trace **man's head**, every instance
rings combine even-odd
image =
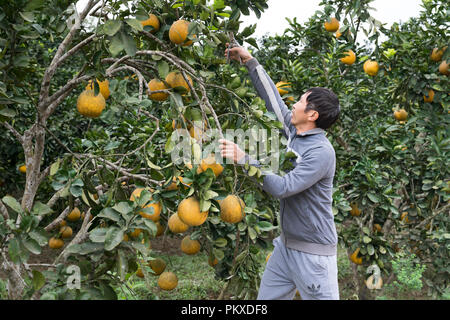
[[[339,116],[340,110],[339,101],[336,95],[329,89],[319,87],[315,87],[310,89],[302,95],[300,100],[293,106],[291,123],[298,128],[307,129],[317,127],[325,130],[332,126]]]

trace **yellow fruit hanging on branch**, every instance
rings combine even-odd
[[[160,28],[160,22],[157,16],[153,14],[149,14],[149,16],[147,20],[141,21],[141,25],[144,27],[146,26],[150,26],[153,28],[149,31],[150,33],[154,33],[157,32]]]
[[[181,201],[178,207],[177,212],[179,219],[185,224],[189,226],[198,226],[203,224],[206,220],[208,216],[208,211],[202,212],[200,210],[200,203],[196,198],[192,196]]]
[[[394,118],[398,121],[406,121],[408,114],[407,110],[401,109],[399,110],[394,111]]]
[[[285,95],[286,94],[290,92],[287,90],[291,88],[291,84],[288,82],[284,81],[280,81],[276,83],[276,86],[278,91],[281,96]]]
[[[64,242],[63,240],[58,238],[52,237],[51,239],[50,237],[48,244],[51,249],[58,249],[64,246]]]
[[[447,48],[447,46],[444,47],[440,49],[438,48],[434,48],[430,56],[431,60],[437,62],[441,60]]]
[[[363,68],[365,73],[371,76],[376,76],[379,70],[379,66],[378,62],[374,61],[373,61],[369,59],[364,63]]]
[[[158,279],[158,285],[162,290],[166,290],[168,291],[172,290],[176,288],[178,284],[178,279],[176,275],[172,272],[166,271],[161,274]]]
[[[187,40],[188,36],[189,22],[185,20],[176,20],[172,25],[169,30],[169,38],[171,42],[175,44],[184,46],[188,46],[192,44],[192,40]],[[196,37],[195,33],[192,37]]]
[[[356,59],[356,55],[352,50],[348,50],[346,53],[346,56],[340,59],[341,62],[347,65],[351,65],[355,63]]]
[[[244,210],[245,208],[245,204],[239,196],[233,195],[228,195],[226,198],[220,201],[220,217],[223,221],[234,224],[240,222],[244,218],[245,214]]]
[[[73,232],[72,228],[69,226],[62,226],[60,229],[61,238],[66,239],[66,238],[70,238],[72,236]]]
[[[350,205],[352,209],[350,210],[350,214],[353,216],[360,216],[361,212],[361,211],[358,207],[357,203],[353,202]]]
[[[165,92],[152,93],[150,92],[156,91],[169,89],[164,82],[158,79],[153,79],[148,83],[149,97],[150,99],[156,101],[163,101],[167,99],[169,95],[169,93]]]
[[[84,116],[91,118],[96,118],[100,116],[106,105],[105,99],[101,93],[97,95],[94,94],[94,90],[84,90],[79,96],[77,102],[77,111]]]
[[[19,167],[19,171],[22,173],[26,173],[26,165],[23,165]]]
[[[166,76],[165,80],[170,87],[172,88],[176,88],[183,91],[186,93],[190,91],[190,88],[184,77],[182,73],[178,71],[174,71],[170,73]],[[190,76],[186,74],[186,78],[187,78],[191,86],[193,86],[193,82]]]
[[[99,81],[97,78],[96,81],[97,82],[99,86],[99,90],[105,100],[110,96],[109,83],[109,81],[105,79],[104,81]],[[89,80],[89,81],[86,87],[85,86],[85,90],[91,90],[95,91],[93,80]]]
[[[213,267],[219,263],[217,262],[219,262],[217,258],[213,256],[209,256],[208,260],[208,264],[212,267]]]
[[[80,211],[76,206],[69,214],[66,219],[73,222],[79,220],[81,217],[81,213]]]
[[[153,208],[153,213],[149,213],[142,211],[139,212],[140,215],[145,218],[151,220],[155,222],[159,221],[162,208],[161,202],[153,202],[155,203],[150,203],[144,206],[143,208]],[[136,198],[140,197],[141,193],[144,189],[145,188],[136,188],[132,193],[130,197],[131,202],[136,200]],[[149,201],[152,201],[152,197],[150,197]],[[146,190],[148,190],[152,192],[151,188]]]
[[[447,63],[444,59],[444,62],[443,60],[439,66],[439,72],[444,75],[447,75],[447,77],[450,73],[449,69],[450,63]]]
[[[431,103],[433,102],[435,93],[434,90],[430,89],[429,91],[428,89],[428,96],[424,95],[424,102]]]
[[[159,258],[157,258],[155,259],[150,261],[149,264],[148,264],[155,274],[155,275],[159,275],[164,271],[166,267],[166,263],[163,259]]]
[[[171,215],[168,221],[168,227],[171,232],[176,233],[183,233],[187,231],[189,227],[190,226],[186,224],[179,218],[177,213],[175,213]]]
[[[335,33],[339,28],[339,21],[334,17],[326,21],[325,20],[324,26],[326,30],[326,31]]]
[[[200,251],[201,247],[201,245],[199,241],[197,240],[192,240],[190,237],[190,235],[188,235],[184,237],[181,242],[181,251],[189,255],[193,255],[198,253]]]
[[[224,168],[222,165],[217,163],[215,159],[215,154],[210,154],[207,158],[203,159],[202,160],[200,165],[201,169],[203,172],[207,170],[209,168],[213,171],[216,177],[217,177],[223,172]]]

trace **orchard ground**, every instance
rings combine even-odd
[[[157,276],[150,276],[147,284],[145,279],[139,278],[134,274],[129,277],[127,282],[128,288],[121,289],[116,286],[115,290],[120,300],[217,300],[226,282],[216,278],[212,267],[208,265],[208,257],[206,253],[202,252],[193,256],[189,256],[181,252],[180,245],[183,235],[171,235],[166,237],[162,236],[152,240],[152,248],[155,258],[159,257],[166,261],[167,267],[175,271],[178,276],[179,282],[177,288],[171,291],[161,291],[157,285]],[[347,249],[339,244],[338,249],[338,276],[340,296],[340,300],[358,300],[352,273],[352,264],[348,258]],[[401,295],[392,290],[389,284],[396,280],[395,275],[388,280],[383,274],[385,285],[381,290],[365,291],[369,293],[362,297],[367,300],[379,299],[396,300],[432,300],[427,294],[426,285],[419,291],[411,291]],[[51,263],[59,253],[49,248],[45,248],[42,254],[36,257],[31,257],[29,262],[33,265],[35,258],[38,263]],[[6,299],[5,284],[7,275],[0,271],[0,299]],[[270,246],[269,248],[260,252],[257,256],[258,263],[265,264],[265,259],[272,251],[274,247]],[[232,293],[225,291],[221,299],[230,300],[236,299]],[[448,295],[437,298],[446,300],[450,299]],[[301,300],[301,297],[297,296],[293,300]],[[46,269],[41,267],[40,272]]]

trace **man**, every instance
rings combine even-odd
[[[268,174],[264,176],[263,190],[280,200],[280,219],[281,235],[273,240],[274,250],[266,266],[259,289],[258,299],[293,299],[297,288],[302,299],[339,299],[337,272],[337,236],[332,209],[332,194],[336,160],[334,149],[325,135],[325,131],[337,120],[340,112],[339,101],[333,92],[325,88],[312,88],[302,95],[300,101],[294,104],[291,112],[285,105],[274,84],[261,65],[243,47],[235,47],[225,50],[232,60],[240,61],[247,67],[251,79],[259,95],[265,100],[267,109],[275,113],[284,126],[283,134],[288,138],[287,150],[293,152],[297,157],[292,170],[282,177],[274,174]],[[230,159],[239,164],[247,163],[257,164],[257,161],[252,159],[233,142],[221,138],[219,141],[222,157]]]

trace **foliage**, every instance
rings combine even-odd
[[[443,293],[448,285],[449,237],[448,229],[449,171],[449,116],[448,76],[438,73],[438,63],[430,60],[431,49],[446,46],[446,7],[442,0],[426,0],[419,17],[387,29],[370,15],[370,1],[323,0],[320,9],[304,25],[293,20],[283,36],[265,37],[258,42],[253,36],[255,25],[240,29],[241,17],[253,11],[258,17],[267,7],[266,0],[107,1],[88,17],[78,30],[73,29],[75,1],[17,1],[2,2],[0,17],[0,214],[0,249],[7,248],[8,260],[18,265],[27,286],[20,294],[22,298],[34,298],[41,293],[44,299],[117,299],[116,286],[123,287],[139,267],[154,258],[150,246],[158,228],[154,222],[141,216],[139,212],[152,213],[154,209],[141,207],[157,202],[162,204],[161,223],[164,227],[182,199],[193,195],[199,199],[202,210],[210,210],[207,222],[188,231],[193,239],[199,239],[204,253],[220,260],[214,271],[218,278],[231,283],[230,288],[238,298],[255,298],[263,266],[257,257],[268,247],[267,239],[277,232],[277,204],[258,188],[261,171],[254,169],[250,178],[242,167],[225,164],[223,173],[216,177],[212,171],[197,172],[197,167],[175,162],[170,155],[178,146],[173,120],[184,130],[196,120],[221,133],[229,128],[278,130],[282,127],[250,85],[245,67],[227,63],[223,53],[231,31],[240,45],[249,44],[258,50],[253,53],[275,81],[289,81],[293,86],[284,98],[298,100],[305,90],[314,86],[328,87],[338,94],[341,104],[341,118],[327,134],[336,151],[337,161],[333,210],[340,232],[339,239],[351,252],[359,247],[364,267],[377,263],[386,275],[391,272],[390,262],[397,248],[405,245],[426,265],[425,282],[433,293]],[[29,262],[30,254],[41,255],[50,237],[60,235],[58,224],[76,206],[87,215],[82,222],[69,222],[76,236],[52,262],[51,271],[28,271],[22,266]],[[76,112],[76,100],[90,79],[109,80],[110,96],[100,118],[86,119]],[[168,100],[160,102],[149,99],[146,84],[154,78],[163,80],[173,70],[180,70],[193,79],[193,88],[170,88]],[[238,194],[245,202],[245,218],[237,224],[225,224],[219,217],[219,201],[229,194]],[[171,44],[168,34],[171,24],[181,18],[190,21],[188,39],[194,42],[189,47]],[[67,289],[67,267],[72,264],[80,266],[82,288],[75,292]],[[193,151],[202,146],[204,153],[193,152],[191,161],[207,157],[214,140],[192,139],[188,136]],[[342,36],[338,39],[322,27],[331,15],[340,20]],[[362,66],[367,59],[379,61],[380,71],[376,77],[365,75]],[[357,62],[346,67],[338,61],[349,48],[357,54]],[[139,22],[156,13],[162,27],[157,31]],[[407,109],[408,119],[403,124],[391,116],[399,108]],[[137,201],[129,200],[131,192],[138,187],[148,187]],[[166,190],[174,178],[182,175],[185,185],[179,184],[177,190]],[[356,218],[350,214],[350,203],[356,203],[363,213]],[[423,97],[431,87],[436,93],[433,102],[424,102]],[[289,155],[280,152],[281,169],[288,169]],[[143,230],[137,238],[123,239],[137,229]],[[357,42],[361,30],[367,37],[364,44]],[[28,164],[25,176],[16,169],[23,164]],[[382,231],[374,230],[374,224],[381,224]],[[405,211],[409,221],[399,219]],[[450,49],[441,58],[448,61]],[[172,236],[167,227],[164,236]],[[280,148],[287,144],[283,137]]]
[[[290,94],[297,100],[310,87],[321,86],[330,88],[338,95],[341,105],[340,119],[328,133],[328,137],[335,147],[337,159],[335,186],[333,194],[335,221],[343,226],[340,239],[352,253],[359,246],[364,266],[377,263],[385,274],[390,274],[389,263],[396,250],[403,245],[417,253],[422,261],[434,269],[426,275],[431,291],[442,292],[448,285],[448,214],[449,184],[448,154],[449,113],[448,77],[437,72],[439,63],[429,59],[433,48],[442,48],[446,43],[445,30],[440,27],[445,23],[445,3],[437,0],[424,2],[420,15],[401,25],[394,23],[389,30],[370,16],[369,1],[322,1],[323,9],[316,12],[305,24],[299,24],[294,17],[284,35],[263,38],[255,55],[266,68],[275,82],[283,80],[293,83]],[[342,36],[338,39],[323,28],[323,22],[335,15],[341,23]],[[375,78],[364,74],[362,66],[367,59],[377,60],[381,67]],[[338,61],[349,48],[357,54],[357,62],[350,66],[342,64]],[[407,121],[400,123],[393,118],[393,111],[404,107],[409,114]],[[425,103],[423,97],[431,87],[437,93],[432,103]],[[363,212],[358,217],[350,215],[352,202]],[[362,29],[367,38],[362,44],[356,40]],[[403,212],[408,212],[408,224],[399,219]],[[450,52],[446,50],[442,59],[448,59]],[[374,229],[375,223],[383,227],[381,231]],[[387,39],[381,43],[381,34]]]
[[[391,261],[394,274],[395,274],[398,280],[393,282],[393,284],[398,290],[403,291],[409,291],[420,290],[422,287],[422,275],[426,268],[426,266],[415,262],[415,254],[407,255],[403,252],[401,253],[396,253],[394,260]]]

